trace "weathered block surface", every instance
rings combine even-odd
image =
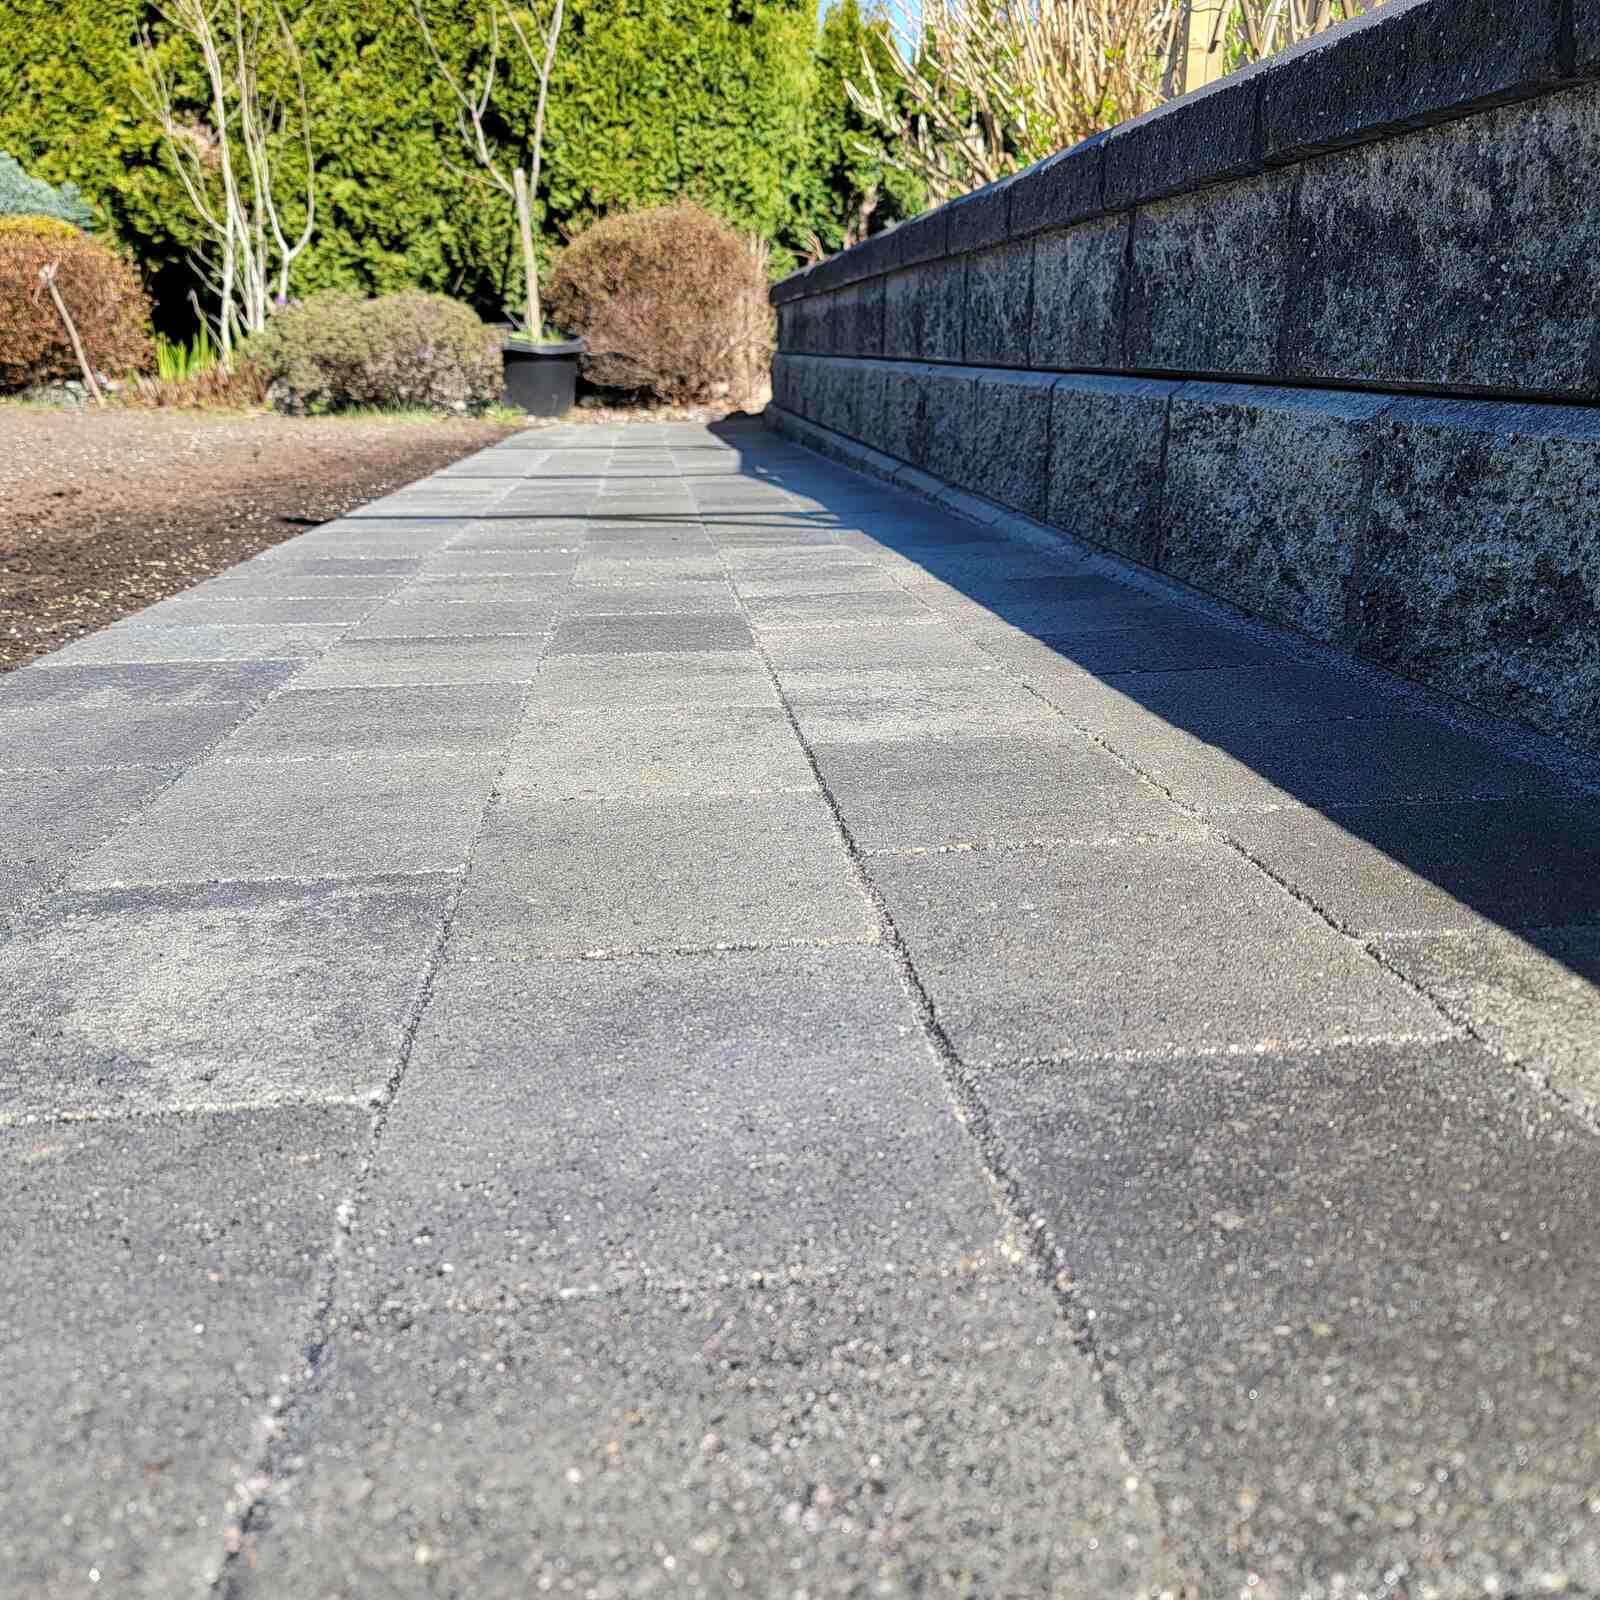
[[[962,484],[1010,508],[1041,520],[1046,514],[1049,488],[1051,391],[1057,381],[1052,374],[990,374],[975,380],[973,406],[973,446],[969,462],[969,479]]]
[[[1125,325],[1125,363],[1131,369],[1194,373],[1274,374],[1289,275],[1291,178],[1274,173],[1196,195],[1189,195],[1142,209],[1134,219]]]
[[[926,263],[890,276],[886,286],[884,354],[926,360],[961,360],[965,264],[961,258]]]
[[[949,370],[933,368],[924,380],[927,438],[925,458],[921,465],[945,481],[968,487],[973,485],[971,464],[974,452],[973,418],[977,381],[972,373],[959,369]]]
[[[1132,214],[1099,219],[1080,226],[1042,234],[1033,241],[1033,273],[1031,291],[1031,331],[1025,364],[1051,368],[1102,368],[1120,365],[1122,350],[1121,319],[1123,307],[1128,237]]]
[[[921,364],[886,364],[884,375],[884,401],[880,446],[888,454],[916,466],[925,465],[928,445],[928,412],[927,389],[931,377],[937,369]]]
[[[1220,384],[1190,384],[1180,389],[1171,402],[1160,560],[1163,569],[1212,593],[1331,642],[1344,637],[1351,582],[1358,563],[1372,419],[1392,402],[1386,397]]]
[[[1414,399],[1400,402],[1380,423],[1371,522],[1357,615],[1357,647],[1378,662],[1593,749],[1600,749],[1600,416],[1587,409]]]
[[[1600,210],[1600,92],[1585,88],[1315,160],[1304,165],[1294,243],[1301,285],[1288,321],[1288,370],[1292,375],[1351,381],[1594,395],[1600,390],[1600,253],[1595,250],[1593,219]]]
[[[970,365],[1023,366],[1028,362],[1033,293],[1033,242],[1029,241],[1002,246],[976,254],[968,260],[965,280],[964,361]]]
[[[1052,391],[1051,452],[1047,520],[1071,534],[1148,564],[1156,560],[1168,402],[1180,385],[1171,381],[1083,376],[1060,379]]]

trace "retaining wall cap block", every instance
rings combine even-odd
[[[815,267],[806,267],[792,273],[772,284],[769,290],[769,302],[775,305],[798,299],[813,292],[811,280]]]
[[[1259,84],[1258,68],[1237,73],[1168,103],[1110,131],[1104,147],[1104,199],[1108,208],[1121,209],[1255,172],[1261,165],[1257,145],[1256,100]]]
[[[1100,133],[1023,171],[1012,180],[1009,222],[1011,237],[1021,237],[1046,228],[1060,227],[1098,215],[1106,209],[1104,195],[1104,156],[1109,133]]]
[[[948,249],[953,254],[978,250],[1002,242],[1007,238],[1010,200],[1014,179],[1009,177],[985,186],[950,203],[947,208]]]
[[[1522,97],[1559,86],[1574,74],[1563,58],[1559,0],[1476,0],[1464,7],[1447,0],[1391,0],[1379,9],[1292,48],[1259,68],[1264,159],[1275,164],[1458,115],[1469,108]],[[1579,0],[1579,4],[1600,16],[1600,0]]]
[[[942,207],[900,223],[889,234],[890,243],[888,267],[899,268],[948,255],[948,209]]]

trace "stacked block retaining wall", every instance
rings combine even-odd
[[[772,290],[779,321],[773,423],[846,460],[929,487],[931,481],[1035,519],[1549,734],[1600,750],[1600,0],[1392,0],[1378,11],[785,279]]]

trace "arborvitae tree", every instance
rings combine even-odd
[[[848,45],[839,22],[823,37],[822,68],[814,0],[571,0],[550,97],[543,180],[535,208],[543,258],[597,215],[689,197],[772,245],[775,272],[805,253],[813,230],[834,244],[872,179],[847,151],[841,74]],[[489,314],[517,297],[520,261],[510,209],[491,200],[461,154],[451,106],[436,93],[435,74],[409,7],[394,0],[284,0],[303,53],[317,152],[317,236],[294,270],[297,295],[332,286],[381,292],[413,285],[465,297]],[[187,314],[188,256],[199,235],[155,128],[135,96],[138,28],[148,14],[147,0],[0,0],[0,140],[36,177],[77,182],[154,282],[167,322]],[[429,0],[429,19],[442,50],[466,65],[481,57],[480,5]],[[537,86],[529,82],[495,97],[506,143],[525,142],[532,125]],[[206,97],[197,79],[191,110],[203,122]]]

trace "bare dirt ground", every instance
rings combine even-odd
[[[301,419],[262,414],[57,409],[0,403],[0,672],[22,664],[510,434],[515,426],[479,420],[370,417]]]

